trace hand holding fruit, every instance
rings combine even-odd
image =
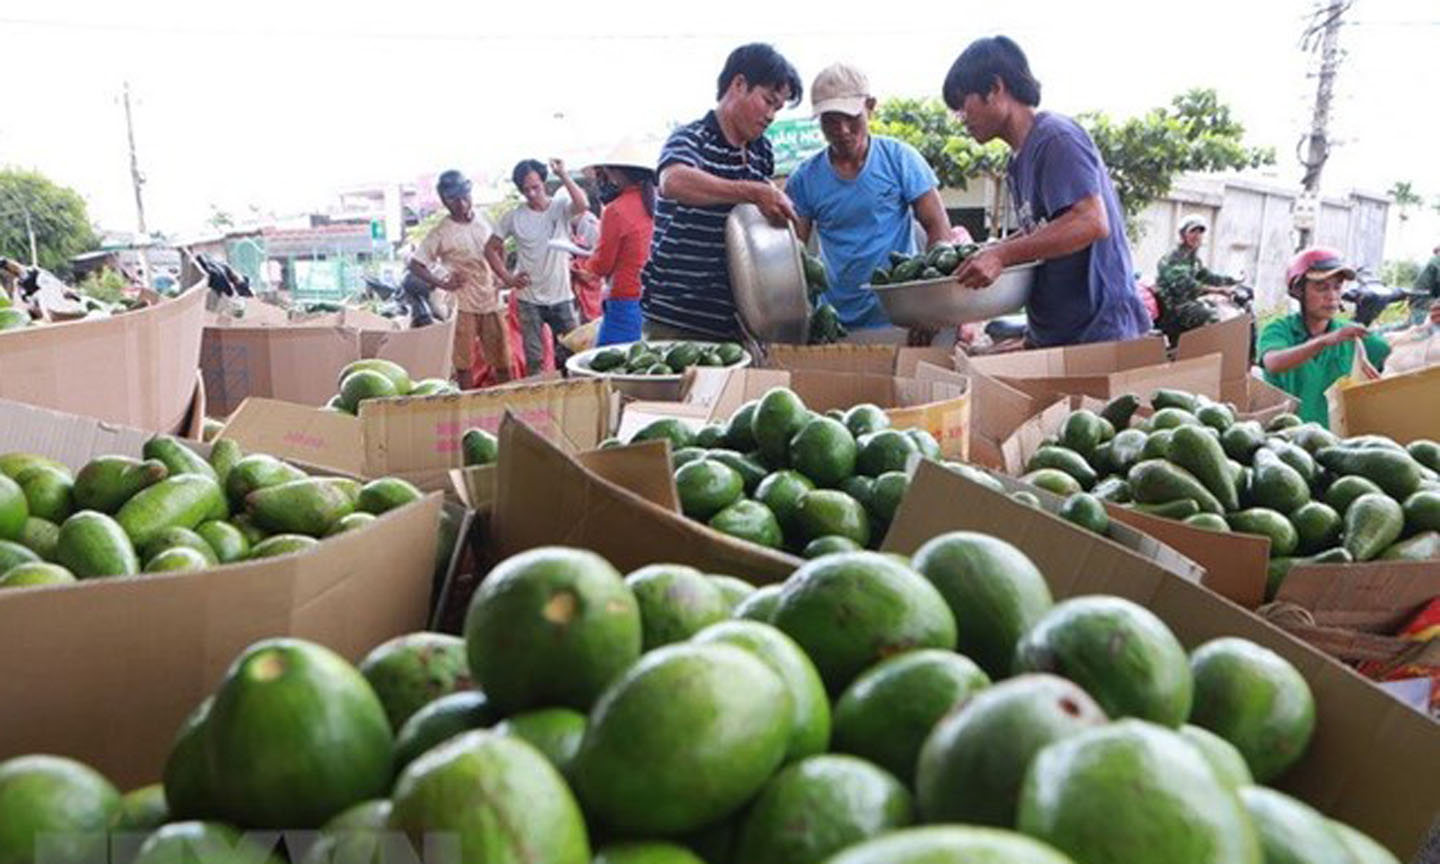
[[[1000,254],[995,248],[988,248],[977,252],[965,259],[953,276],[962,287],[981,288],[989,286],[998,278],[1005,266]]]

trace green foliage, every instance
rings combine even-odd
[[[30,263],[30,249],[24,212],[28,210],[36,241],[38,264],[63,279],[70,274],[69,260],[72,256],[94,248],[98,241],[89,221],[84,201],[74,190],[57,185],[38,172],[11,168],[0,169],[0,256],[10,257],[26,264]]]
[[[895,98],[886,100],[879,105],[871,124],[871,131],[876,134],[897,138],[915,147],[935,171],[942,187],[966,189],[970,180],[983,176],[1003,176],[1010,150],[999,138],[982,145],[969,135],[958,118],[938,99]]]
[[[126,291],[128,284],[120,274],[107,267],[103,267],[90,273],[76,286],[79,292],[95,299],[108,303],[119,303],[127,297]]]
[[[1401,222],[1408,221],[1410,209],[1416,205],[1423,204],[1423,197],[1415,191],[1411,182],[1407,181],[1396,181],[1388,192],[1398,209],[1398,215]]]
[[[1420,270],[1420,265],[1414,261],[1408,260],[1390,260],[1383,263],[1381,271],[1381,280],[1385,285],[1393,287],[1413,287],[1418,277]]]
[[[1157,108],[1140,117],[1118,122],[1098,111],[1079,115],[1076,119],[1093,138],[1109,170],[1127,219],[1131,225],[1147,205],[1169,193],[1175,175],[1189,171],[1213,172],[1251,168],[1275,163],[1273,148],[1253,148],[1243,145],[1244,128],[1233,116],[1229,107],[1220,102],[1214,89],[1193,89],[1174,98],[1168,107]]]
[[[1213,89],[1194,89],[1175,97],[1169,106],[1154,109],[1143,116],[1117,121],[1098,111],[1079,115],[1076,119],[1090,133],[1106,163],[1132,230],[1137,216],[1151,203],[1169,193],[1174,177],[1183,172],[1237,170],[1275,163],[1274,149],[1249,148],[1243,143],[1244,129]],[[966,132],[962,123],[937,99],[896,98],[882,101],[871,124],[872,132],[905,140],[919,151],[936,172],[942,186],[965,189],[969,181],[981,176],[1002,177],[1009,157],[1009,146],[997,139],[982,145]]]

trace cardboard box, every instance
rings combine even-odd
[[[1201,394],[1217,400],[1220,392],[1222,357],[1217,354],[1199,358],[1087,375],[1070,375],[1036,378],[999,376],[999,380],[1040,399],[1053,399],[1069,395],[1087,395],[1103,401],[1126,393],[1134,393],[1147,403],[1156,390],[1166,388]]]
[[[452,491],[449,471],[462,466],[461,436],[471,426],[497,432],[505,411],[512,410],[576,452],[595,448],[610,430],[612,393],[601,379],[557,380],[472,391],[454,395],[367,400],[361,404],[359,418],[311,407],[267,399],[249,399],[234,413],[222,434],[247,448],[367,477],[399,476],[427,491]]]
[[[1150,336],[1143,339],[1011,352],[991,355],[968,356],[958,346],[954,356],[956,369],[963,372],[971,368],[993,377],[1008,378],[1056,378],[1106,375],[1113,372],[1161,364],[1167,362],[1166,345],[1164,337]]]
[[[1275,602],[1295,604],[1308,611],[1317,625],[1371,633],[1392,634],[1398,631],[1430,600],[1440,596],[1440,568],[1433,562],[1386,561],[1343,565],[1303,565],[1294,567],[1282,583]]]
[[[1331,414],[1331,431],[1343,437],[1365,434],[1385,435],[1403,444],[1421,438],[1440,439],[1440,365],[1422,369],[1373,381],[1351,384],[1340,389],[1338,411]]]
[[[1256,377],[1250,361],[1253,319],[1249,316],[1240,316],[1219,323],[1198,328],[1181,334],[1177,346],[1177,359],[1184,360],[1219,354],[1222,358],[1220,399],[1234,404],[1237,409],[1237,418],[1255,420],[1265,424],[1277,414],[1297,409],[1298,400]]]
[[[651,441],[622,447],[579,451],[569,440],[550,438],[550,442],[581,465],[600,477],[638,494],[643,498],[671,512],[679,512],[680,507],[665,441]],[[497,465],[451,469],[450,476],[456,494],[467,507],[481,513],[490,513],[495,499]]]
[[[927,363],[949,370],[954,370],[953,351],[943,348],[915,348],[896,345],[868,344],[840,344],[817,346],[774,344],[769,346],[763,367],[791,370],[813,370],[857,374],[903,377],[913,377],[920,363]]]
[[[1152,516],[1107,503],[1107,510],[1113,518],[1146,533],[1202,566],[1206,574],[1200,584],[1247,608],[1254,609],[1264,601],[1269,553],[1269,538],[1237,533],[1221,533],[1192,527],[1175,520]],[[1039,414],[1022,424],[1001,446],[1005,473],[1018,476],[1025,472],[1025,466],[1047,437],[1056,436],[1064,420],[1072,411],[1082,408],[1098,411],[1102,404],[1089,397],[1071,397],[1056,401]]]
[[[725,421],[747,401],[760,398],[773,387],[791,387],[810,409],[819,412],[870,402],[883,408],[895,426],[923,428],[933,434],[947,458],[965,459],[968,453],[970,416],[969,381],[965,376],[932,365],[912,378],[803,369],[791,371],[772,369],[724,369],[696,368],[682,403],[633,403],[625,408],[620,421],[620,438],[639,428],[639,419],[673,415],[693,425]]]
[[[338,390],[338,374],[346,365],[359,359],[380,358],[400,363],[415,380],[430,377],[448,378],[453,373],[452,362],[455,319],[412,330],[399,330],[388,319],[355,309],[294,325],[272,320],[275,307],[251,303],[242,319],[220,316],[204,329],[200,363],[206,377],[207,390],[214,416],[229,416],[247,397],[256,396],[316,406],[324,405]]]
[[[656,562],[686,563],[708,573],[730,574],[756,585],[785,579],[801,562],[796,558],[723,535],[602,476],[562,450],[513,414],[502,423],[489,545],[496,560],[537,546],[559,544],[594,550],[623,572]],[[652,441],[647,445],[602,451],[594,456],[611,462],[604,470],[613,477],[623,472],[632,478],[648,476],[645,487],[671,484],[667,444]]]
[[[207,289],[202,282],[170,301],[102,319],[86,319],[0,333],[0,398],[101,419],[105,421],[166,433],[181,430],[193,401]]]
[[[89,580],[78,585],[0,591],[0,758],[41,751],[74,757],[94,766],[123,789],[158,780],[175,733],[185,716],[217,685],[229,663],[249,644],[268,637],[293,636],[322,643],[354,661],[388,638],[425,628],[436,567],[436,528],[441,496],[434,495],[385,515],[365,530],[339,535],[304,553],[190,573]],[[98,454],[138,455],[150,432],[12,403],[0,403],[0,452],[27,451],[49,456],[77,468]]]
[[[1027,553],[1046,576],[1057,598],[1096,593],[1115,594],[1144,605],[1166,622],[1187,649],[1221,636],[1241,636],[1280,653],[1306,677],[1316,698],[1318,727],[1306,755],[1276,786],[1366,832],[1408,861],[1429,833],[1440,797],[1440,774],[1427,767],[1440,764],[1440,725],[1404,706],[1359,675],[1217,595],[1165,572],[1158,565],[1069,523],[998,494],[934,465],[921,465],[884,545],[886,550],[910,555],[931,537],[953,530],[982,531],[1009,541]]]
[[[972,369],[968,373],[972,386],[972,422],[970,432],[970,461],[989,468],[1003,470],[1006,466],[1004,444],[1028,419],[1042,412],[1053,400],[1036,397],[1008,385],[998,379]]]

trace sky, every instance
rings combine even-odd
[[[109,230],[133,230],[136,220],[120,94],[129,81],[149,228],[173,233],[198,231],[213,210],[288,214],[324,208],[344,186],[416,178],[449,166],[501,178],[518,158],[559,156],[575,164],[625,136],[661,135],[671,124],[696,118],[714,103],[715,79],[729,50],[746,41],[771,41],[797,66],[806,84],[828,63],[846,59],[866,69],[876,96],[934,96],[954,56],[974,37],[1004,32],[1022,44],[1043,87],[1042,107],[1066,113],[1100,109],[1120,118],[1140,113],[1193,86],[1214,87],[1246,126],[1250,143],[1277,148],[1276,178],[1299,183],[1296,143],[1308,127],[1315,59],[1298,45],[1313,0],[1214,0],[1201,4],[1051,0],[1005,3],[725,2],[493,2],[273,0],[234,2],[0,0],[0,39],[9,79],[0,116],[0,164],[35,168],[82,193],[94,220]],[[1356,0],[1340,39],[1347,56],[1339,74],[1324,191],[1342,194],[1352,186],[1379,192],[1407,179],[1428,199],[1403,228],[1392,218],[1388,255],[1421,258],[1440,240],[1440,216],[1428,205],[1440,197],[1440,114],[1429,104],[1439,69],[1440,9],[1432,0]]]

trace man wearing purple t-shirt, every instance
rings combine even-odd
[[[1040,83],[1032,76],[1024,52],[1006,36],[977,39],[955,60],[944,81],[942,94],[947,105],[960,114],[968,132],[981,143],[1000,137],[1013,151],[1006,173],[1021,232],[970,257],[954,274],[964,287],[981,288],[992,283],[1006,267],[1040,259],[1027,310],[1029,347],[1042,347],[1139,338],[1151,329],[1151,321],[1136,291],[1122,212],[1104,161],[1087,133],[1069,117],[1035,110],[1040,100]]]

